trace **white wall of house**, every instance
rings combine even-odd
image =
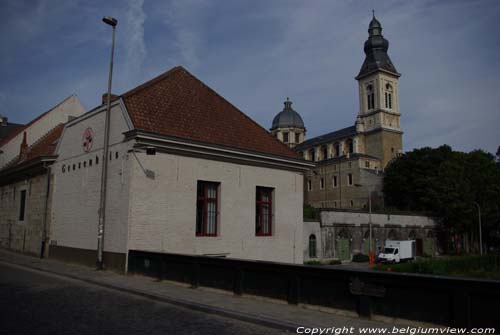
[[[302,221],[303,187],[303,176],[297,172],[266,168],[163,153],[158,153],[153,156],[138,152],[137,159],[130,158],[132,165],[130,187],[130,218],[129,249],[187,254],[224,254],[232,258],[249,259],[296,263],[303,263]],[[197,180],[219,182],[219,220],[218,237],[198,237],[195,232],[196,222]],[[256,186],[274,187],[273,205],[274,211],[273,232],[272,236],[255,236]],[[155,172],[155,180],[146,177],[139,163],[145,168]]]
[[[58,147],[59,157],[52,167],[54,175],[54,187],[51,220],[52,228],[51,243],[60,246],[96,250],[97,244],[97,233],[104,136],[105,111],[92,112],[71,123],[66,126]],[[124,138],[123,132],[128,131],[129,127],[125,116],[120,107],[119,102],[115,102],[111,111],[110,152],[112,158],[108,162],[108,183],[105,238],[104,245],[105,251],[126,253],[128,210],[129,180],[128,176],[129,158],[127,153],[132,143],[123,142]],[[94,134],[94,142],[90,152],[84,152],[82,142],[83,134],[90,126]],[[96,165],[96,157],[100,159]]]
[[[85,111],[78,98],[74,94],[53,108],[46,114],[23,131],[18,134],[8,142],[2,146],[0,156],[0,168],[7,164],[19,154],[24,132],[27,134],[27,143],[29,147],[31,145],[59,124],[68,122],[68,118],[72,116],[76,117],[82,115]]]

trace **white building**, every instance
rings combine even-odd
[[[302,160],[292,151],[219,95],[181,67],[177,67],[118,97],[113,97],[111,112],[107,203],[104,245],[104,261],[107,267],[125,269],[129,250],[204,255],[219,255],[234,258],[299,263],[303,261],[302,236],[303,173],[314,164]],[[94,264],[96,259],[98,214],[104,135],[105,106],[104,104],[67,124],[58,146],[58,158],[53,167],[55,182],[52,211],[51,257]]]

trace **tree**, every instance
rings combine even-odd
[[[500,164],[496,163],[494,156],[481,150],[477,150],[467,153],[453,151],[451,147],[444,145],[436,149],[428,148],[416,149],[403,155],[395,160],[386,168],[384,180],[384,195],[387,206],[403,210],[425,212],[439,218],[443,238],[447,245],[450,244],[452,236],[460,235],[464,241],[467,250],[472,246],[478,248],[477,210],[473,202],[476,202],[481,206],[483,223],[484,241],[488,243],[492,241],[492,232],[500,230],[498,223],[500,219]]]

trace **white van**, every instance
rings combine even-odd
[[[385,246],[381,253],[378,256],[378,260],[382,262],[393,263],[398,263],[402,261],[414,259],[416,254],[416,247],[415,240],[406,240],[402,241],[388,240],[385,242]]]

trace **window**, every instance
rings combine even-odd
[[[89,159],[89,166],[92,166],[93,162],[92,159]]]
[[[25,217],[26,203],[26,190],[21,190],[20,193],[20,198],[19,217],[19,221],[24,221]]]
[[[289,133],[287,132],[283,132],[283,141],[284,143],[288,143],[289,141]]]
[[[300,133],[296,132],[298,133],[295,133],[295,143],[297,143],[297,145],[300,141]]]
[[[324,189],[324,178],[321,178],[320,181],[320,189]]]
[[[312,189],[312,184],[311,180],[308,180],[308,190],[311,191]]]
[[[96,165],[99,164],[99,158],[97,155],[95,158]]]
[[[309,154],[310,158],[311,161],[315,161],[315,151],[316,150],[313,149],[309,150]]]
[[[365,161],[365,166],[366,168],[370,168],[370,161]]]
[[[353,141],[354,140],[350,139],[346,141],[346,145],[348,149],[349,154],[354,152],[354,146]]]
[[[316,249],[316,236],[313,234],[309,236],[309,257],[312,258],[316,258],[317,256]]]
[[[197,188],[196,235],[199,236],[217,236],[218,203],[218,193],[219,183],[213,182],[198,181]]]
[[[79,162],[78,165],[78,169],[82,168],[81,167],[81,162]]]
[[[327,146],[322,146],[321,149],[322,155],[322,159],[325,160],[328,158],[328,151]]]
[[[351,208],[354,207],[354,202],[352,199],[350,202],[350,206]]]
[[[257,187],[256,190],[256,236],[272,236],[272,221],[273,217],[272,210],[272,202],[273,188]]]
[[[349,173],[348,176],[348,185],[353,185],[353,177],[351,173]]]
[[[336,186],[337,188],[338,182],[337,176],[333,176],[333,185],[334,189]]]
[[[374,96],[373,87],[371,84],[367,86],[367,102],[368,110],[374,109],[375,107],[374,100]]]
[[[392,87],[390,84],[386,84],[385,101],[385,107],[388,109],[392,109]]]
[[[335,157],[341,156],[340,155],[340,145],[337,141],[334,145],[334,153]]]

